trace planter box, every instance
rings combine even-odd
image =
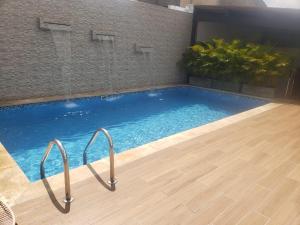
[[[212,84],[212,88],[217,89],[228,91],[235,92],[240,92],[240,85],[239,83],[229,82],[223,81],[213,80]]]
[[[196,86],[207,88],[211,88],[212,84],[212,80],[211,79],[207,79],[199,77],[194,76],[190,76],[189,79],[189,84]]]
[[[258,96],[258,97],[273,98],[275,97],[275,88],[262,87],[249,85],[243,85],[242,92],[244,94]]]
[[[196,86],[207,88],[211,88],[216,89],[233,92],[236,92],[245,94],[250,95],[267,98],[273,98],[276,96],[276,92],[275,88],[262,87],[258,86],[246,85],[247,84],[242,85],[241,89],[241,84],[232,82],[221,81],[208,79],[203,78],[194,76],[190,76],[189,79],[189,84]]]

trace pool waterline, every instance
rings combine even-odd
[[[260,105],[266,104],[268,102],[264,102],[261,100],[253,98],[246,98],[247,99],[253,101],[258,101],[259,104],[257,106],[257,102],[249,108],[250,107],[237,110],[239,111],[235,112],[226,113],[226,110],[217,111],[212,110],[208,112],[212,113],[216,113],[216,117],[213,116],[213,117],[208,120],[204,122],[200,120],[201,124],[197,123],[194,125],[192,127],[188,120],[189,125],[184,127],[178,127],[174,130],[169,131],[157,136],[150,134],[151,138],[145,137],[146,140],[141,140],[143,141],[137,140],[133,145],[129,143],[130,144],[126,143],[124,148],[120,147],[120,139],[118,142],[118,137],[122,136],[122,131],[120,134],[120,128],[118,133],[113,131],[111,132],[116,134],[114,136],[113,134],[113,139],[117,139],[116,144],[117,142],[117,152],[122,152],[128,150],[126,149],[131,149],[154,141],[168,136],[200,126],[209,123],[209,122],[218,120],[228,116],[233,115],[239,112],[241,112]],[[185,87],[177,87],[175,88],[169,88],[157,90],[156,93],[153,91],[149,93],[149,91],[145,91],[141,92],[125,94],[118,95],[114,95],[107,98],[102,99],[101,101],[105,101],[107,104],[111,104],[113,102],[120,101],[120,99],[124,98],[124,95],[137,95],[142,94],[147,95],[147,98],[152,98],[156,99],[153,103],[157,104],[161,101],[165,101],[159,99],[162,94],[161,92],[168,92],[168,90],[172,92],[172,90],[177,89],[192,89],[204,92],[213,92],[210,94],[213,94],[220,95],[224,97],[224,93],[214,92],[216,91],[210,91],[202,89],[191,87],[193,88]],[[71,138],[70,144],[67,136],[62,138],[62,141],[65,145],[65,141],[67,143],[65,146],[68,152],[69,151],[69,156],[72,161],[72,156],[74,150],[78,157],[79,154],[83,152],[82,146],[86,144],[87,144],[87,142],[79,143],[81,144],[81,148],[77,148],[73,146],[79,146],[78,145],[77,140],[74,140],[74,135],[75,134],[71,133]],[[193,111],[196,113],[198,112],[199,108],[198,108],[192,104],[191,103],[191,107],[187,107],[187,109],[182,111],[181,111],[180,107],[178,111],[175,110],[175,114],[180,113],[174,117],[177,118],[181,118],[182,114],[189,113],[189,110]],[[99,145],[103,148],[102,149],[104,152],[99,155],[91,156],[90,160],[93,161],[99,160],[101,158],[106,157],[107,148],[103,145]],[[67,116],[69,115],[72,117],[81,116],[85,117],[85,113],[88,111],[81,110],[78,111],[68,111]],[[71,168],[75,168],[81,165],[82,165],[79,158],[73,157],[73,165],[71,165]],[[245,97],[238,96],[229,94],[225,94],[228,98],[232,100],[233,99],[230,98],[246,100],[245,99]],[[156,115],[154,110],[154,112],[155,120],[164,121],[165,118],[168,118],[169,114],[163,116],[163,118],[160,118],[160,114]],[[90,133],[88,131],[88,135],[82,133],[76,137],[75,135],[75,138],[82,138],[82,134],[84,136],[84,140],[91,137]],[[11,151],[9,146],[8,146],[4,143],[6,147],[10,152],[10,153],[15,159],[18,163],[20,165],[19,160],[20,162],[20,158],[16,159],[16,157],[12,151]],[[151,124],[154,121],[150,121],[150,125],[150,126],[146,125],[148,124],[147,117],[144,121],[142,117],[143,126],[145,125],[146,127],[152,127],[153,124]],[[60,104],[64,102],[52,102],[54,103],[49,103],[33,105],[33,107],[40,105],[47,105]],[[128,123],[127,126],[133,126],[133,131],[135,127],[136,128],[140,129],[140,131],[145,132],[140,126],[135,126],[134,124]],[[33,181],[38,180],[39,178],[35,172],[35,176],[29,176],[30,180]],[[81,101],[89,100],[90,99],[95,99],[93,98],[89,98],[85,99],[81,99],[75,100],[76,103],[81,104]],[[60,171],[53,169],[55,170],[49,171],[49,175],[53,175],[61,171],[62,170],[58,170]],[[26,171],[30,171],[33,169],[32,168],[28,168],[28,169],[24,171],[24,165],[19,166],[21,167],[27,176],[28,176],[28,172],[26,174]],[[48,140],[43,142],[43,147],[41,152],[44,152],[45,148],[47,145]],[[39,154],[35,161],[39,162],[42,156]],[[114,131],[114,128],[119,128],[113,124],[110,124],[110,129],[111,127]],[[178,102],[174,101],[170,103],[174,104],[175,108],[176,109],[178,109],[178,108],[176,108]],[[57,161],[53,166],[56,168],[58,167],[60,162]],[[94,151],[99,153],[99,148],[95,148]],[[152,132],[147,130],[147,132],[143,134],[145,135],[143,136],[147,136],[148,132]],[[55,162],[55,158],[58,158],[60,161],[59,155],[58,157],[52,157]],[[173,125],[171,124],[170,124],[165,125],[170,127]],[[146,115],[149,117],[154,116],[150,114],[151,115]],[[67,108],[70,109],[74,109],[74,107],[70,107],[72,108]],[[129,110],[125,106],[125,111],[126,113],[126,109]],[[98,101],[99,99],[100,98],[95,97]],[[135,114],[133,118],[137,118]],[[91,134],[94,130],[90,130]],[[121,140],[121,141],[125,142],[127,140]],[[22,106],[22,108],[25,107],[25,108],[28,106]],[[70,151],[70,150],[73,147],[73,151]],[[25,157],[23,155],[23,159],[21,158],[22,161]],[[75,165],[74,164],[74,160],[76,160]],[[154,104],[150,104],[151,107]],[[72,147],[66,147],[66,145]],[[20,157],[20,155],[17,155],[17,157]],[[178,98],[177,94],[175,97]],[[190,115],[194,116],[193,113]],[[171,100],[175,100],[171,98],[170,100]],[[135,137],[134,135],[130,137]],[[142,108],[138,108],[139,110]],[[184,124],[180,125],[184,126]],[[206,108],[204,111],[207,110]],[[183,100],[186,101],[186,99]],[[31,178],[34,177],[34,179]],[[158,119],[163,119],[161,120]],[[37,166],[36,164],[35,167]]]

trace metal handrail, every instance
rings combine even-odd
[[[117,184],[117,180],[115,177],[114,157],[114,148],[112,138],[108,131],[107,130],[103,128],[100,128],[96,131],[95,131],[92,137],[88,143],[84,151],[83,156],[84,163],[86,166],[87,162],[87,151],[90,145],[93,144],[97,137],[100,132],[103,132],[107,139],[109,143],[109,148],[110,166],[110,179],[108,182],[108,184],[110,184],[113,190],[115,187],[116,182]]]
[[[64,201],[65,203],[69,203],[73,201],[73,199],[71,196],[70,180],[69,171],[69,166],[68,157],[66,152],[65,149],[60,141],[56,139],[52,140],[54,141],[49,142],[48,146],[42,159],[40,166],[41,172],[41,176],[44,177],[44,163],[48,157],[54,145],[56,145],[58,148],[61,154],[63,161],[64,167],[64,171],[65,189],[65,197]]]

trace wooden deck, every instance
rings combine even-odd
[[[24,196],[24,201],[13,207],[19,225],[54,225],[71,224],[90,225],[94,224],[109,225],[177,225],[181,224],[200,225],[300,225],[300,106],[294,105],[283,105],[258,115],[201,136],[158,152],[117,168],[117,176],[119,181],[116,192],[111,192],[103,186],[102,179],[108,175],[97,168],[89,168],[95,175],[83,180],[76,182],[72,185],[72,190],[75,201],[69,205],[62,205],[63,189],[56,190],[51,194],[51,182],[39,182],[35,184],[36,188],[27,193],[28,197]],[[48,188],[47,192],[44,186]]]

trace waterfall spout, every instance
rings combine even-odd
[[[64,93],[66,97],[66,100],[70,98],[72,94],[71,83],[71,76],[72,74],[71,69],[72,57],[71,59],[72,54],[71,45],[71,31],[72,29],[70,24],[59,23],[55,22],[51,22],[40,19],[40,29],[47,31],[50,31],[55,47],[55,51],[58,58],[58,61],[60,65],[62,80],[64,89]]]
[[[154,51],[152,47],[151,46],[141,45],[135,44],[135,50],[136,54],[142,54],[143,58],[143,62],[145,69],[146,73],[147,71],[147,76],[149,80],[149,85],[151,88],[154,87],[154,83],[153,70],[152,72],[153,66],[153,55]]]
[[[112,80],[114,69],[113,71],[115,56],[115,35],[113,34],[104,34],[96,31],[92,31],[92,40],[94,41],[98,41],[100,45],[100,51],[101,49],[100,55],[101,53],[104,57],[103,62],[104,60],[104,67],[107,68],[107,73],[106,79],[108,86],[109,92],[113,94],[114,88],[113,87]]]

